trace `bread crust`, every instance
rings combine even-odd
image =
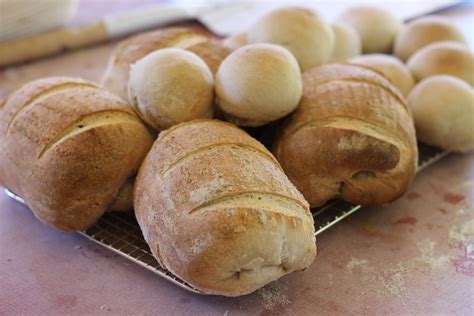
[[[140,170],[135,187],[134,196],[136,216],[146,240],[160,264],[182,279],[206,293],[234,296],[250,293],[269,282],[293,271],[306,269],[314,259],[316,252],[313,221],[307,202],[288,179],[275,159],[260,143],[233,125],[215,120],[196,120],[178,125],[162,133],[147,156]]]
[[[339,197],[353,203],[365,205],[380,205],[391,201],[401,196],[414,177],[417,161],[417,150],[412,115],[399,91],[380,75],[365,68],[351,65],[334,64],[315,68],[303,74],[304,90],[302,99],[297,109],[288,119],[277,139],[274,148],[274,153],[289,177],[313,207],[322,205],[331,199]]]
[[[53,77],[30,82],[11,94],[4,104],[0,121],[0,135],[2,151],[0,155],[0,178],[8,188],[23,197],[36,216],[46,224],[64,231],[74,231],[86,229],[95,223],[102,214],[114,203],[122,185],[135,173],[151,144],[152,140],[145,127],[125,102],[95,84],[78,79],[61,77]]]
[[[209,36],[202,32],[189,28],[172,27],[144,33],[132,36],[119,44],[109,59],[108,65],[101,80],[101,84],[109,90],[127,100],[127,88],[130,66],[150,53],[162,48],[173,47],[187,48],[192,45],[209,40]]]

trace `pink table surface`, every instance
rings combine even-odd
[[[47,227],[38,221],[28,209],[0,193],[0,315],[25,314],[59,315],[134,314],[180,315],[185,314],[202,315],[279,314],[283,315],[336,314],[428,314],[473,315],[474,309],[474,153],[464,155],[452,154],[419,174],[406,195],[389,206],[376,209],[364,209],[322,234],[318,241],[319,254],[314,264],[304,273],[294,273],[248,296],[237,298],[195,295],[179,288],[108,250],[94,244],[78,234],[66,234]],[[0,99],[19,84],[42,76],[59,75],[79,76],[98,81],[114,43],[111,43],[0,71]],[[450,15],[467,17],[456,9],[446,12]],[[472,21],[472,8],[466,22]]]

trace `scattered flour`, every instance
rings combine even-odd
[[[474,219],[471,219],[471,220],[464,223],[460,225],[456,225],[452,227],[449,231],[449,242],[450,244],[455,243],[460,243],[467,242],[469,238],[473,236],[474,234]]]
[[[287,296],[287,286],[281,282],[275,281],[260,289],[258,292],[262,298],[262,305],[264,309],[269,310],[273,310],[278,307],[284,306],[290,304],[291,302]]]
[[[436,270],[447,267],[450,260],[450,256],[444,256],[434,257],[434,250],[436,243],[427,239],[420,242],[417,242],[417,246],[419,251],[421,255],[414,260],[417,262],[429,266],[432,270]]]

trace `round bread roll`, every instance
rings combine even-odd
[[[128,92],[127,87],[129,79],[130,66],[147,55],[159,49],[171,47],[186,48],[198,43],[208,41],[209,37],[190,28],[185,28],[171,27],[135,35],[121,42],[115,50],[109,59],[108,65],[101,80],[101,84],[109,90],[127,100]]]
[[[352,26],[342,23],[333,23],[332,27],[334,34],[334,46],[331,60],[332,62],[343,61],[349,58],[360,55],[362,52],[360,36],[359,35]]]
[[[350,24],[360,34],[362,45],[362,51],[364,54],[373,53],[390,53],[392,49],[394,39],[401,26],[401,22],[388,11],[375,7],[362,7],[354,7],[347,10],[338,18],[338,21]]]
[[[204,61],[195,54],[185,50],[176,48],[165,48],[157,51],[146,56],[133,65],[130,72],[129,87],[129,100],[143,120],[149,125],[157,130],[166,129],[176,124],[198,118],[207,118],[212,116],[212,109],[214,97],[214,84],[213,75]]]
[[[197,120],[178,125],[161,133],[140,169],[135,188],[134,196],[135,214],[145,239],[160,265],[204,293],[236,296],[251,293],[266,284],[294,271],[305,270],[314,260],[316,253],[313,219],[306,201],[285,175],[277,161],[264,146],[234,125],[216,120]]]
[[[128,105],[123,100],[91,82],[73,78],[54,77],[41,79],[28,83],[10,95],[0,110],[0,182],[24,199],[35,215],[45,224],[64,231],[81,231],[93,226],[105,212],[115,210],[131,210],[131,190],[137,170],[152,144],[152,140],[145,126]]]
[[[296,111],[289,117],[286,126],[279,131],[274,148],[275,155],[290,179],[303,194],[312,207],[321,206],[331,199],[340,198],[355,204],[368,205],[381,205],[395,200],[405,192],[415,175],[418,157],[413,119],[402,95],[385,78],[373,71],[359,66],[332,64],[315,68],[303,74],[304,90],[302,99]]]
[[[409,69],[417,82],[429,76],[441,74],[445,74],[457,77],[465,81],[471,85],[474,85],[474,54],[463,44],[455,42],[435,42],[424,47],[411,56],[407,63]]]
[[[248,40],[247,35],[245,32],[240,32],[242,33],[237,33],[228,37],[223,40],[222,44],[226,47],[233,51],[239,48],[248,44]]]
[[[228,48],[222,43],[216,40],[212,39],[207,41],[206,41],[195,44],[188,47],[185,49],[194,53],[202,59],[206,63],[214,77],[220,65],[225,58],[229,55],[232,50]]]
[[[414,53],[421,48],[434,42],[443,41],[454,41],[462,43],[466,43],[463,35],[451,20],[445,17],[433,15],[419,18],[403,26],[397,35],[394,44],[394,54],[403,61],[406,61]]]
[[[273,10],[263,16],[248,30],[247,34],[249,43],[270,43],[282,46],[288,49],[296,58],[302,71],[318,65],[324,64],[330,60],[333,48],[334,36],[333,32],[330,26],[320,15],[313,11],[308,9],[296,7],[286,7]]]
[[[400,90],[404,96],[407,96],[410,91],[413,87],[415,83],[413,77],[408,69],[400,60],[393,56],[382,54],[369,54],[367,55],[358,56],[348,60],[349,63],[364,66],[378,72],[388,79],[394,86]]]
[[[251,44],[243,47],[233,52],[223,61],[216,75],[216,94],[218,107],[224,111],[227,119],[241,126],[259,126],[281,118],[293,111],[297,106],[302,94],[302,82],[300,70],[297,61],[289,51],[282,47],[270,44]]]
[[[474,91],[472,87],[465,82],[455,77],[444,75],[437,75],[425,79],[416,85],[408,97],[408,102],[413,112],[418,139],[425,143],[439,147],[445,150],[454,151],[466,152],[474,149]]]

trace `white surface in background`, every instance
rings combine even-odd
[[[250,27],[255,21],[259,17],[266,12],[277,7],[291,5],[297,5],[312,8],[321,14],[324,18],[330,22],[334,21],[343,11],[350,7],[360,5],[369,5],[376,6],[389,11],[402,20],[419,16],[460,2],[455,0],[433,1],[330,1],[306,1],[297,0],[293,1],[228,1],[224,2],[235,6],[205,12],[199,16],[199,20],[214,32],[220,35],[228,35],[236,32],[243,31]],[[177,0],[172,3],[194,7],[203,6],[210,3],[214,4],[218,3],[222,5],[223,1],[199,1]],[[235,4],[241,4],[239,7]]]

